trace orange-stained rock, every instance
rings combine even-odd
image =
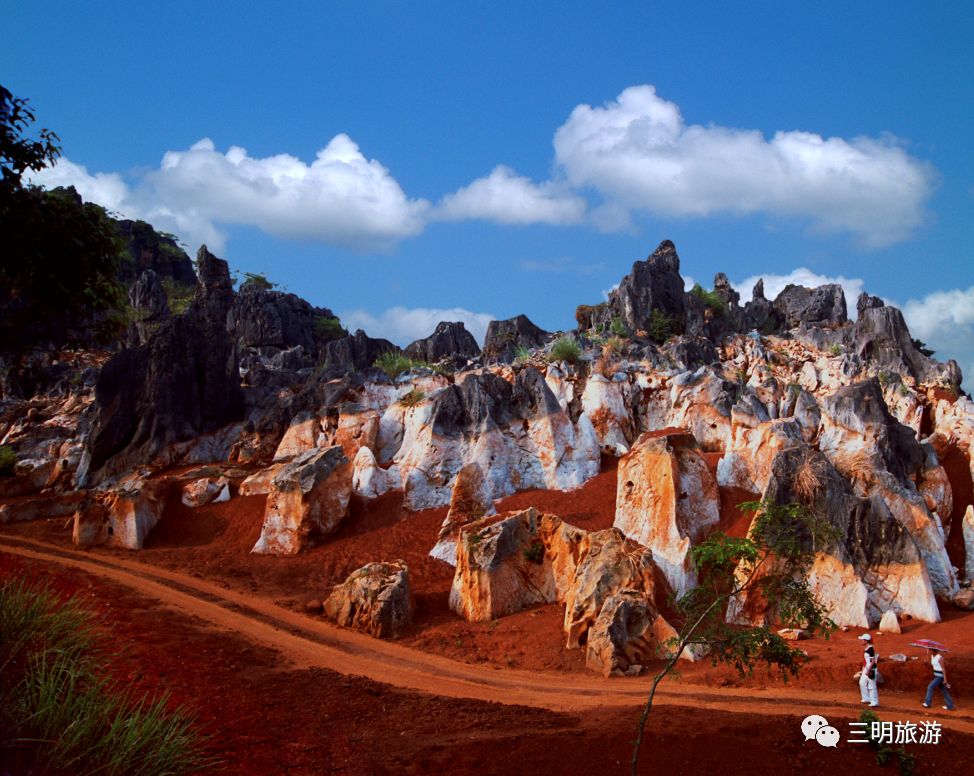
[[[577,544],[577,559],[574,563],[574,573],[564,597],[566,606],[564,624],[567,646],[571,648],[578,647],[585,641],[587,633],[596,620],[606,599],[624,588],[640,591],[652,602],[656,602],[655,577],[656,566],[650,550],[627,540],[618,529],[612,528],[586,534]]]
[[[106,545],[138,550],[142,548],[146,538],[162,517],[172,483],[165,478],[153,480],[130,480],[114,490],[92,493],[90,498],[80,504],[75,514],[72,538],[76,546]]]
[[[409,581],[408,567],[400,560],[393,562],[377,562],[368,564],[350,574],[344,583],[336,586],[324,603],[324,614],[340,625],[357,629],[378,638],[397,638],[411,624],[414,607]]]
[[[261,534],[252,551],[256,553],[283,555],[293,555],[305,548],[311,539],[332,533],[347,514],[352,482],[352,468],[340,445],[320,450],[309,450],[282,468],[274,478],[267,500]]]
[[[720,498],[716,482],[691,435],[683,433],[659,435],[648,433],[641,436],[630,453],[619,460],[616,511],[614,525],[630,538],[651,549],[655,562],[663,571],[670,585],[678,596],[694,585],[696,577],[689,551],[719,519]]]
[[[450,608],[469,621],[488,621],[535,604],[562,600],[574,574],[579,545],[585,537],[585,532],[565,523],[556,516],[539,514],[534,508],[488,517],[462,527],[457,545],[456,571],[450,596]]]
[[[230,499],[229,483],[226,477],[205,477],[188,482],[182,487],[181,502],[188,507],[199,507],[210,503],[226,501]]]

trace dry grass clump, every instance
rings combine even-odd
[[[821,489],[823,484],[824,468],[821,460],[817,458],[810,452],[806,452],[796,470],[794,480],[794,491],[802,502],[809,504],[813,502]]]

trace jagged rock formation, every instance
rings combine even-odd
[[[690,554],[691,546],[700,541],[719,521],[720,498],[716,482],[691,435],[681,432],[662,435],[644,434],[629,453],[620,460],[618,471],[617,504],[614,526],[630,538],[651,549],[655,563],[661,568],[674,592],[680,597],[697,582]]]
[[[414,341],[404,349],[404,354],[410,358],[432,364],[444,359],[464,359],[475,358],[480,354],[481,350],[473,336],[466,330],[463,322],[441,322],[437,326],[433,334],[426,338]]]
[[[632,331],[647,329],[651,312],[656,309],[682,325],[686,316],[686,303],[683,278],[680,274],[680,260],[672,241],[664,240],[646,260],[634,262],[630,274],[623,278],[618,287],[609,293],[608,305],[613,317],[617,317]]]
[[[351,465],[341,446],[308,450],[280,469],[271,480],[260,537],[251,552],[262,554],[289,555],[297,554],[314,540],[333,532],[347,515],[351,489]]]
[[[482,466],[478,463],[470,463],[461,468],[456,477],[451,495],[450,508],[430,555],[455,566],[457,551],[457,540],[461,527],[496,513],[487,480]]]
[[[136,333],[136,344],[142,344],[147,343],[151,336],[171,315],[167,296],[158,277],[152,269],[145,269],[129,290],[129,299],[132,306],[135,320],[134,325]]]
[[[397,350],[396,346],[387,340],[371,338],[363,330],[357,330],[354,335],[347,336],[327,343],[323,348],[322,363],[324,367],[339,373],[369,369],[381,354]]]
[[[491,321],[488,325],[483,352],[485,359],[487,363],[512,363],[515,359],[519,348],[533,349],[542,347],[552,335],[533,324],[525,315],[520,315],[511,319],[499,321]]]
[[[838,325],[847,322],[847,308],[842,287],[837,284],[830,284],[811,289],[789,283],[774,301],[773,306],[783,320],[785,326],[790,329],[803,325]]]
[[[88,458],[79,471],[79,481],[119,472],[159,455],[166,446],[212,432],[243,416],[243,398],[238,379],[236,352],[226,330],[226,319],[234,299],[227,263],[211,255],[203,246],[198,255],[199,279],[195,298],[186,313],[164,321],[145,344],[121,351],[106,363],[99,374],[95,392],[95,415],[86,453]]]
[[[588,634],[586,650],[586,666],[606,676],[634,676],[640,674],[643,667],[642,663],[658,659],[665,653],[667,641],[675,635],[675,631],[660,615],[644,593],[636,590],[623,589],[606,599],[598,616]]]
[[[127,284],[138,278],[144,271],[151,271],[159,278],[169,278],[181,285],[191,287],[196,285],[197,279],[192,262],[189,257],[172,236],[157,232],[152,226],[143,221],[121,220],[115,222],[116,231],[124,243],[129,260],[121,264],[120,279]]]
[[[336,586],[324,603],[325,614],[342,626],[355,628],[378,638],[397,638],[411,625],[414,608],[407,565],[401,560],[389,563],[385,562],[371,563],[353,572],[344,583]]]

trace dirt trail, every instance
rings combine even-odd
[[[121,583],[180,612],[189,614],[277,651],[295,668],[323,667],[345,675],[363,676],[386,685],[441,696],[521,705],[566,712],[603,707],[635,706],[641,703],[651,680],[647,677],[626,680],[606,679],[597,676],[531,672],[466,664],[380,640],[287,610],[268,600],[229,589],[184,574],[131,560],[74,551],[39,541],[0,536],[0,550],[24,558],[53,562]],[[850,701],[853,693],[792,688],[722,688],[718,690],[673,682],[657,690],[656,704],[773,715],[820,713],[856,716],[861,706]],[[974,716],[964,713],[936,715],[945,728],[974,734]],[[893,720],[918,715],[916,705],[883,704],[879,717]]]

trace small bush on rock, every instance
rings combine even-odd
[[[548,361],[552,363],[560,361],[564,361],[574,364],[578,363],[581,359],[582,354],[581,349],[577,343],[573,340],[568,338],[563,338],[554,343],[550,352]]]

